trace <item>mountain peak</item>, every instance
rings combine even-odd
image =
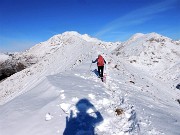
[[[81,34],[76,31],[67,31],[61,34],[64,35],[73,35],[80,36]]]
[[[54,35],[54,36],[50,38],[50,40],[54,40],[55,38],[55,41],[58,37],[60,39],[62,37],[69,37],[73,36],[78,37],[88,42],[103,42],[98,39],[94,38],[87,34],[80,34],[79,32],[75,31],[67,31],[61,34]]]
[[[135,34],[130,38],[135,39],[136,39],[145,35],[142,33],[137,33]]]

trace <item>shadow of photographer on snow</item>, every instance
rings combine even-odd
[[[75,117],[73,117],[73,112],[71,109],[70,116],[68,117],[66,117],[66,127],[64,131],[63,135],[95,135],[94,131],[96,126],[101,122],[103,121],[103,118],[99,111],[97,111],[93,104],[90,103],[88,99],[82,99],[77,102],[76,107],[78,111]]]

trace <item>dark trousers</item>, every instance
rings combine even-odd
[[[101,78],[103,78],[103,74],[104,66],[98,66],[98,73]]]

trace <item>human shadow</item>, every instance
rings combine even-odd
[[[91,72],[94,72],[98,77],[99,75],[98,70],[96,69],[95,69]]]
[[[75,117],[72,115],[74,115],[72,109],[69,117],[66,117],[66,127],[64,131],[63,135],[95,135],[94,130],[97,125],[104,120],[103,119],[103,118],[99,111],[97,111],[95,107],[90,103],[88,99],[82,99],[77,102],[76,107],[78,111]],[[90,109],[92,110],[94,110],[90,112],[92,113],[88,113],[89,108]]]
[[[180,83],[178,84],[177,84],[176,88],[180,90]]]

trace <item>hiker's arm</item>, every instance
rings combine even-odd
[[[95,107],[93,108],[95,115],[96,113],[96,117],[95,122],[97,124],[103,121],[104,120],[100,112],[95,109]]]
[[[98,123],[103,121],[103,118],[100,112],[99,111],[95,112],[95,113],[97,117],[97,121]]]
[[[97,62],[97,58],[94,62],[92,59],[92,63],[96,63]]]
[[[89,106],[92,106],[90,108],[93,110],[96,116],[94,119],[94,123],[95,125],[103,121],[103,118],[100,112],[95,108],[93,104],[90,103]]]
[[[106,63],[106,61],[104,60],[105,65]]]

